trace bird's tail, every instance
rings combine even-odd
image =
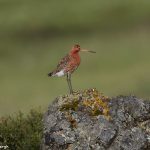
[[[53,74],[53,72],[51,72],[47,74],[49,75],[47,76],[51,77]]]

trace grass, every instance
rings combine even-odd
[[[60,58],[64,56],[70,49],[74,43],[80,43],[81,47],[97,51],[96,55],[87,53],[81,54],[82,60],[81,65],[76,72],[72,75],[73,89],[79,89],[96,88],[107,95],[112,96],[123,94],[134,94],[141,97],[150,98],[149,92],[150,88],[150,75],[149,66],[150,62],[149,58],[150,54],[150,33],[149,22],[150,8],[149,1],[145,0],[141,1],[122,1],[116,0],[109,2],[95,0],[91,2],[89,1],[59,1],[61,2],[53,1],[24,1],[13,0],[15,1],[5,0],[0,1],[0,33],[0,84],[0,115],[8,114],[20,110],[26,112],[30,109],[40,105],[46,109],[48,105],[56,96],[66,94],[68,91],[67,83],[65,78],[48,78],[47,73],[55,68]]]

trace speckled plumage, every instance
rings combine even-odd
[[[60,72],[61,74],[62,70],[65,76],[67,73],[71,74],[77,69],[80,64],[80,57],[78,53],[80,51],[74,51],[74,49],[72,49],[71,52],[61,59],[57,66],[55,70],[48,74],[50,76],[59,76],[59,75]],[[60,76],[64,76],[62,75],[60,75]]]

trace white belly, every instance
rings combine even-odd
[[[62,70],[58,72],[53,76],[56,76],[60,77],[65,75],[64,70]]]

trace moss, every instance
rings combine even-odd
[[[60,106],[60,111],[65,111],[69,112],[69,110],[77,111],[81,111],[87,113],[92,116],[104,115],[107,119],[110,119],[109,112],[109,105],[108,107],[109,98],[96,90],[97,89],[89,89],[87,90],[74,92],[74,94],[72,95],[67,95],[63,97],[63,101],[61,105]]]
[[[77,128],[77,122],[69,112],[66,112],[66,119],[70,122],[71,128]]]
[[[103,94],[99,92],[95,89],[90,89],[86,91],[87,98],[85,97],[83,101],[83,106],[84,106],[89,109],[86,109],[89,114],[94,116],[103,115],[107,117],[109,117],[109,108],[108,103],[109,99],[108,97],[103,95]]]
[[[68,100],[65,102],[64,103],[60,108],[61,111],[65,110],[69,110],[69,109],[73,110],[77,110],[79,102],[78,99],[73,99],[72,101],[68,101]]]

